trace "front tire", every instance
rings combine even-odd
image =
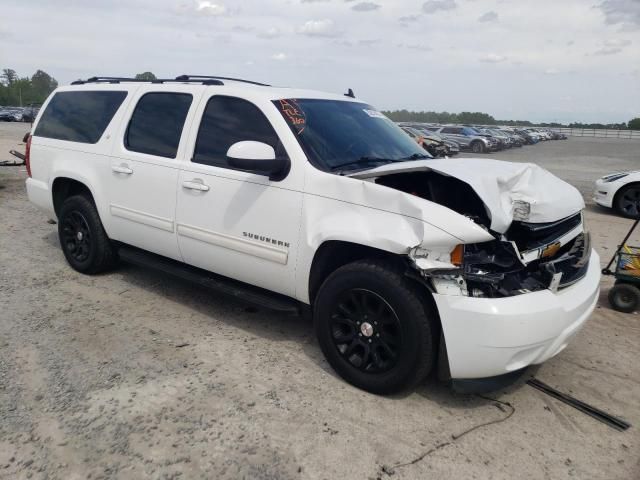
[[[609,292],[608,297],[610,303],[613,309],[625,313],[631,313],[637,310],[640,305],[640,289],[639,289],[633,285],[624,283],[616,283]]]
[[[621,188],[620,191],[616,194],[615,201],[615,210],[621,215],[627,218],[640,218],[640,184],[632,184]]]
[[[97,210],[93,202],[85,196],[77,195],[68,198],[62,204],[58,218],[58,231],[61,247],[67,261],[76,271],[86,274],[95,274],[111,269],[117,261],[117,254],[101,223]]]
[[[471,144],[471,151],[474,153],[484,153],[485,151],[485,145],[480,141],[473,141]]]
[[[435,358],[434,337],[436,314],[422,297],[423,293],[404,275],[401,267],[385,261],[363,260],[346,265],[333,272],[322,285],[314,302],[314,318],[316,334],[321,348],[328,362],[341,377],[356,387],[377,394],[388,394],[410,388],[426,378],[433,366]]]

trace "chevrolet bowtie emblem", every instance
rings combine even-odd
[[[541,254],[541,258],[546,258],[554,256],[559,250],[561,247],[561,243],[559,242],[555,242],[555,243],[548,245],[543,249]]]

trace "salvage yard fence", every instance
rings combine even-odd
[[[608,129],[582,128],[574,128],[565,127],[561,128],[552,128],[552,130],[562,133],[568,136],[588,137],[605,138],[636,139],[640,141],[640,130],[630,130]]]

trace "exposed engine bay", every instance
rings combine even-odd
[[[421,268],[420,258],[426,258],[430,252],[416,249],[410,255],[423,277],[429,280],[434,290],[439,293],[489,298],[504,297],[548,289],[554,291],[567,287],[582,278],[586,273],[591,250],[589,234],[584,231],[580,208],[568,217],[548,222],[534,223],[521,220],[526,219],[531,207],[527,202],[514,201],[512,207],[513,219],[504,233],[492,230],[492,212],[471,185],[455,177],[430,170],[392,173],[372,178],[375,183],[408,193],[439,204],[471,219],[490,233],[496,240],[481,243],[460,245],[451,254],[449,268]]]

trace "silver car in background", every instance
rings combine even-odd
[[[445,126],[435,128],[427,127],[430,131],[434,131],[438,134],[446,139],[451,140],[460,145],[461,150],[466,150],[475,153],[484,153],[498,150],[500,147],[498,140],[490,137],[485,136],[473,128],[465,126]]]

